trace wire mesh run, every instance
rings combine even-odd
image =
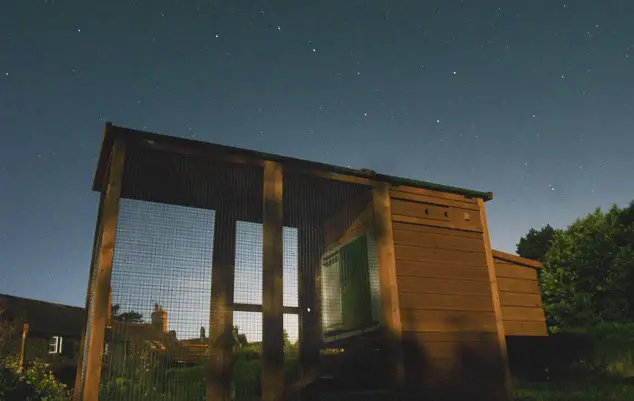
[[[100,400],[256,400],[261,398],[263,351],[267,345],[263,343],[263,205],[264,169],[260,166],[217,162],[202,156],[186,155],[130,142],[126,155],[119,204],[99,391]],[[305,175],[283,168],[283,207],[282,238],[272,239],[282,243],[283,376],[291,398],[302,399],[328,372],[328,362],[339,357],[338,351],[348,343],[381,327],[378,263],[374,238],[374,207],[371,187]]]
[[[284,213],[285,223],[297,229],[298,284],[299,362],[300,372],[296,375],[306,384],[303,393],[316,391],[319,386],[320,378],[332,376],[333,371],[328,371],[328,361],[339,357],[345,340],[354,342],[354,338],[379,329],[381,325],[378,262],[374,240],[374,218],[372,189],[366,186],[319,178],[286,171],[284,177]],[[286,361],[289,370],[294,368],[288,355]]]

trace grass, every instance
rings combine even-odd
[[[621,379],[607,380],[607,379],[602,380],[555,381],[520,385],[516,387],[515,394],[515,401],[615,401],[630,401],[634,400],[634,382]]]

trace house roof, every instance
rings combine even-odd
[[[532,268],[539,269],[543,268],[543,264],[541,262],[525,258],[519,256],[504,252],[496,250],[492,250],[493,257],[494,259],[503,260],[509,262],[526,267],[530,267]]]
[[[12,320],[23,321],[29,324],[29,334],[55,335],[80,337],[82,329],[85,323],[84,308],[13,296],[4,294],[0,294],[0,308],[7,317]]]
[[[484,192],[437,184],[429,182],[375,173],[364,169],[354,169],[261,152],[205,142],[153,133],[113,125],[106,122],[105,132],[103,137],[96,171],[93,183],[93,190],[102,192],[114,139],[119,136],[127,136],[144,143],[150,143],[155,146],[160,144],[160,147],[189,154],[193,152],[210,156],[218,155],[231,156],[242,161],[258,162],[268,160],[279,162],[287,166],[312,170],[358,177],[391,184],[423,188],[443,192],[459,194],[469,197],[481,198],[486,201],[491,200],[493,196],[492,192]]]

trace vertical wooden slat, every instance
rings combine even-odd
[[[231,212],[230,205],[224,205],[216,211],[214,235],[211,296],[210,315],[210,330],[208,350],[210,356],[206,374],[206,399],[210,401],[221,401],[230,400],[231,392],[233,330],[233,308],[236,241],[236,224],[235,213]]]
[[[381,303],[384,324],[388,328],[391,340],[389,344],[389,363],[392,365],[390,369],[395,375],[392,383],[394,392],[398,392],[402,385],[404,377],[401,342],[402,330],[396,272],[396,267],[389,189],[388,184],[377,184],[373,189],[374,225],[374,231],[379,263],[379,272]]]
[[[84,317],[79,349],[77,361],[77,368],[73,396],[73,401],[79,401],[81,392],[83,368],[84,364],[84,355],[87,320],[87,313],[90,306],[90,298],[94,271],[98,253],[99,252],[98,247],[100,243],[102,222],[103,206],[105,199],[105,192],[101,192],[99,201],[93,241],[92,253],[89,271],[87,288],[85,302]],[[109,129],[110,124],[106,124],[106,131]]]
[[[311,224],[304,221],[298,228],[298,258],[299,264],[298,268],[299,320],[299,360],[302,378],[317,377],[319,369],[319,360],[321,341],[321,322],[320,281],[321,259],[324,245],[323,240],[324,235],[321,229],[317,230],[318,223]],[[305,392],[302,399],[308,401],[320,399],[319,389],[313,384],[309,391]]]
[[[507,351],[504,326],[497,279],[492,251],[484,201],[478,197],[478,203],[483,232],[486,261],[487,265],[495,316],[497,329],[497,333],[502,362],[504,385],[508,401],[513,399],[512,390],[512,385],[508,362]]]
[[[25,355],[26,349],[26,345],[28,334],[29,328],[29,324],[24,322],[22,330],[21,348],[20,349],[19,362],[18,370],[21,372],[23,368],[24,364]]]
[[[262,401],[280,400],[284,392],[283,349],[283,267],[283,201],[282,165],[265,160],[264,167],[263,211],[263,343],[261,371],[262,383]]]
[[[93,273],[93,281],[90,286],[93,292],[88,313],[92,315],[90,327],[87,327],[86,344],[86,357],[84,373],[81,379],[81,400],[98,400],[98,397],[104,340],[104,333],[107,317],[109,294],[113,261],[121,184],[125,159],[125,151],[126,143],[124,139],[120,137],[115,139],[112,150],[104,202],[102,206],[103,223],[101,229],[101,239],[98,246],[99,250],[98,264]]]

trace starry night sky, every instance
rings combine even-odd
[[[158,132],[434,182],[494,192],[494,200],[487,204],[493,247],[511,253],[522,234],[546,224],[563,227],[599,206],[624,205],[634,198],[634,32],[632,0],[580,1],[271,1],[121,1],[117,2],[5,0],[0,26],[0,292],[83,306],[99,195],[90,190],[105,122]]]

